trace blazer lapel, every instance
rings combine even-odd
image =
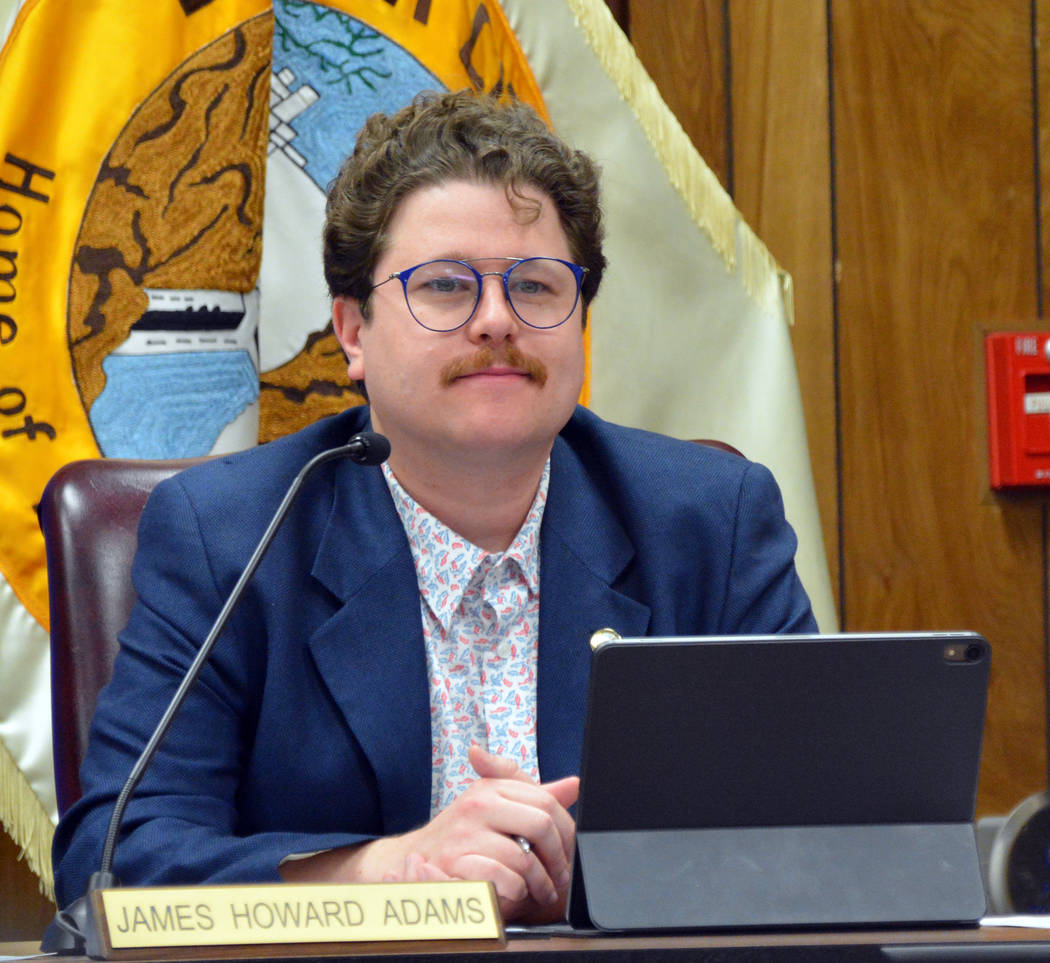
[[[590,637],[596,631],[609,627],[624,637],[645,636],[650,621],[649,607],[612,587],[634,556],[634,547],[615,514],[599,494],[576,455],[564,440],[558,437],[552,452],[551,477],[541,536],[541,570],[538,687],[539,714],[537,740],[541,776],[544,782],[579,772],[591,655]]]
[[[385,831],[393,834],[414,828],[429,820],[431,788],[431,740],[427,673],[416,576],[410,549],[380,470],[343,464],[335,474],[332,508],[312,573],[344,603],[314,634],[309,643],[319,671],[375,772]]]
[[[416,828],[429,818],[432,768],[428,681],[416,576],[408,542],[380,471],[343,463],[333,473],[332,507],[312,572],[343,604],[309,641],[318,670],[375,771],[386,832],[394,833]],[[633,545],[614,512],[601,496],[570,446],[559,437],[552,452],[551,480],[541,534],[541,594],[538,667],[538,753],[542,780],[548,781],[579,771],[591,654],[590,635],[609,627],[624,637],[645,636],[649,624],[650,608],[613,587],[635,555]]]

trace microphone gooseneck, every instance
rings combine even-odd
[[[345,445],[323,451],[306,463],[288,489],[178,687],[117,797],[106,834],[99,870],[90,877],[87,892],[119,885],[112,871],[117,842],[126,807],[189,692],[195,683],[216,642],[240,600],[247,585],[268,549],[308,476],[321,465],[336,459],[347,458],[362,466],[378,466],[389,456],[391,448],[388,438],[373,432],[356,433]],[[87,899],[85,895],[66,911],[60,911],[56,918],[59,929],[83,939],[90,936],[84,930]]]

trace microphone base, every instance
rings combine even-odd
[[[106,955],[100,931],[100,922],[93,907],[92,894],[95,890],[114,887],[119,884],[112,873],[97,872],[92,875],[89,881],[87,892],[64,909],[60,909],[45,931],[40,947],[42,952],[63,955],[89,956],[93,959],[105,959]]]

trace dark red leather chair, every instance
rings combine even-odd
[[[53,750],[58,808],[62,814],[81,796],[79,768],[86,749],[90,723],[100,689],[109,681],[117,648],[117,635],[126,623],[135,599],[130,577],[131,562],[136,549],[138,516],[155,484],[199,460],[141,461],[114,459],[93,459],[68,463],[48,482],[39,504],[39,517],[46,544],[51,632],[51,669]]]
[[[694,442],[700,444],[719,449],[726,452],[742,457],[744,457],[741,451],[729,443],[715,439],[693,439]]]

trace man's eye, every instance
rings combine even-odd
[[[514,280],[511,290],[512,295],[530,298],[539,298],[548,296],[553,294],[551,286],[544,281],[537,278],[522,278]]]
[[[437,277],[428,279],[423,285],[424,290],[432,294],[456,294],[472,292],[474,285],[472,280],[456,277]]]

